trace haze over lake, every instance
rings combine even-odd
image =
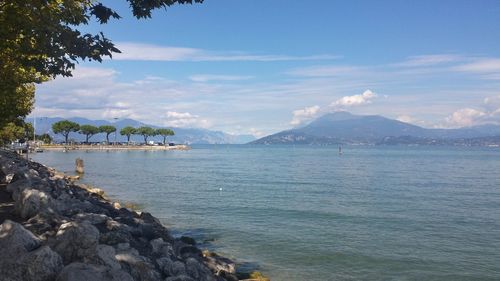
[[[166,151],[88,152],[80,151],[39,153],[33,156],[34,160],[67,172],[73,172],[75,157],[84,158],[86,171],[83,182],[101,187],[115,200],[136,203],[159,218],[178,234],[185,233],[196,238],[205,247],[256,266],[274,281],[297,280],[497,280],[500,275],[500,150],[496,148],[440,147],[392,147],[388,146],[362,147],[348,146],[343,148],[344,154],[339,156],[337,146],[255,146],[221,145],[217,146],[195,146],[191,151]]]

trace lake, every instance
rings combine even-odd
[[[442,147],[343,147],[343,155],[338,155],[338,147],[296,146],[194,145],[191,151],[46,152],[33,155],[35,160],[62,171],[73,172],[76,157],[84,159],[86,172],[82,181],[103,188],[110,197],[123,202],[133,202],[160,218],[177,235],[186,234],[194,237],[205,247],[244,263],[244,267],[257,267],[274,281],[301,280],[500,280],[500,148]]]

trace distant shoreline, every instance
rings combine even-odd
[[[189,150],[192,148],[187,145],[163,146],[157,145],[159,146],[143,145],[66,145],[43,145],[38,148],[45,150],[55,151],[72,150],[90,150],[97,151],[120,150],[177,150]]]

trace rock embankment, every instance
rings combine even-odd
[[[0,279],[4,281],[56,280],[61,281],[77,280],[88,281],[149,281],[236,280],[234,263],[227,259],[214,255],[204,256],[193,240],[184,237],[179,239],[173,238],[158,219],[145,212],[137,212],[124,208],[107,200],[97,193],[89,191],[86,186],[74,182],[51,169],[38,163],[24,160],[14,153],[0,150],[0,187],[12,195],[13,214],[0,214]]]

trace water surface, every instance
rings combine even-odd
[[[34,159],[63,171],[73,172],[75,157],[84,158],[86,174],[83,181],[101,187],[116,200],[137,202],[177,232],[187,232],[225,255],[260,267],[273,281],[300,280],[500,280],[500,152],[499,148],[391,147],[345,147],[343,156],[339,156],[336,147],[287,146],[248,146],[220,145],[216,146],[196,146],[191,151],[48,152],[35,155]]]

